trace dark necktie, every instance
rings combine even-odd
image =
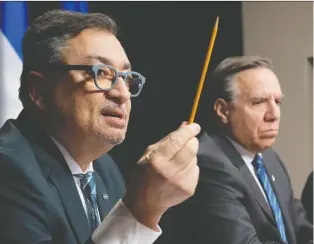
[[[93,233],[95,229],[99,226],[101,222],[97,203],[96,188],[96,186],[95,181],[93,176],[93,172],[90,171],[85,174],[74,174],[74,176],[80,179],[80,181],[81,189],[85,198],[86,205],[88,218],[91,228],[91,230]]]
[[[271,208],[276,221],[277,227],[280,233],[282,239],[286,244],[287,242],[286,233],[281,211],[277,198],[272,188],[270,181],[263,163],[262,155],[261,154],[257,154],[254,159],[252,163],[256,171],[257,176],[263,188],[267,198],[269,204]]]

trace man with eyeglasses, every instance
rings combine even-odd
[[[24,108],[16,120],[8,120],[0,130],[0,242],[9,244],[81,244],[85,243],[108,244],[128,243],[145,244],[153,243],[161,233],[158,223],[164,212],[169,208],[187,199],[194,193],[199,174],[196,157],[198,142],[195,136],[199,133],[200,127],[196,124],[187,125],[183,123],[178,129],[148,148],[137,164],[126,190],[119,170],[107,152],[124,140],[131,108],[131,98],[139,95],[145,83],[144,76],[131,70],[131,65],[123,48],[116,37],[116,27],[114,21],[107,16],[100,14],[86,14],[55,10],[38,17],[28,29],[23,39],[23,66],[19,96]]]

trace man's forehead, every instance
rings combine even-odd
[[[111,33],[102,30],[86,29],[73,39],[69,41],[69,49],[73,51],[67,54],[70,55],[77,56],[81,62],[93,62],[102,63],[118,67],[129,68],[130,64],[126,54],[121,44],[117,38]]]
[[[256,68],[258,69],[253,69],[240,72],[236,77],[236,82],[239,89],[248,93],[281,93],[281,89],[280,84],[277,77],[271,70],[264,68]]]
[[[93,55],[87,55],[83,57],[82,61],[85,63],[95,63],[95,62],[113,66],[115,66],[122,70],[131,70],[131,65],[128,59],[118,60],[113,59],[103,56],[95,55],[91,54]]]

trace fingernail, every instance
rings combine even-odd
[[[199,125],[195,123],[191,124],[191,127],[193,131],[197,133],[200,132],[200,128],[201,129]]]
[[[179,128],[182,128],[186,126],[188,124],[186,123],[188,122],[184,121],[180,124]]]

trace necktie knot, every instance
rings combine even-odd
[[[94,172],[90,171],[84,174],[80,173],[81,174],[75,174],[73,175],[79,179],[80,179],[81,187],[82,191],[87,193],[87,197],[89,195],[95,195],[96,193],[96,185],[93,177],[93,173]]]
[[[263,164],[263,160],[262,155],[263,154],[260,153],[256,154],[256,155],[252,163],[256,171],[258,172],[264,167]]]
[[[75,174],[73,175],[81,180],[85,181],[89,181],[92,176],[93,176],[93,172],[91,171],[86,172],[88,173],[83,174],[83,173]]]

